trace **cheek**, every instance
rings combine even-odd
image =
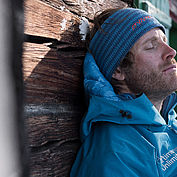
[[[138,67],[146,69],[146,68],[151,69],[157,69],[160,63],[159,60],[159,55],[156,54],[156,55],[153,53],[143,53],[143,52],[140,54],[135,56],[135,63]]]

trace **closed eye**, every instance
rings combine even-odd
[[[158,45],[158,41],[156,40],[151,40],[153,41],[149,41],[149,43],[145,46],[145,50],[147,50],[156,49]]]
[[[149,50],[154,49],[154,45],[151,43],[145,46],[145,50]]]

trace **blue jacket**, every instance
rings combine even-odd
[[[70,174],[71,177],[177,177],[177,125],[176,114],[174,110],[177,100],[176,94],[174,93],[167,97],[163,104],[163,108],[160,114],[147,97],[143,94],[136,98],[134,98],[130,95],[116,95],[110,83],[103,77],[98,68],[91,55],[87,54],[84,65],[84,84],[88,102],[88,110],[81,123],[81,137],[82,145],[78,153]]]

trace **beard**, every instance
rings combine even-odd
[[[146,68],[139,67],[139,69],[136,64],[133,64],[128,70],[124,71],[125,73],[125,81],[127,85],[131,92],[137,95],[144,93],[145,93],[148,98],[150,99],[157,100],[166,98],[168,95],[177,90],[177,74],[176,72],[172,72],[168,73],[165,75],[162,71],[170,65],[172,64],[176,64],[176,62],[174,58],[171,62],[165,63],[157,68],[157,69],[152,68],[154,67],[149,67],[148,69],[148,65]]]

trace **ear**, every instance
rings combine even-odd
[[[121,67],[117,67],[112,76],[113,79],[114,77],[114,79],[123,81],[125,78],[125,77],[120,68]]]

